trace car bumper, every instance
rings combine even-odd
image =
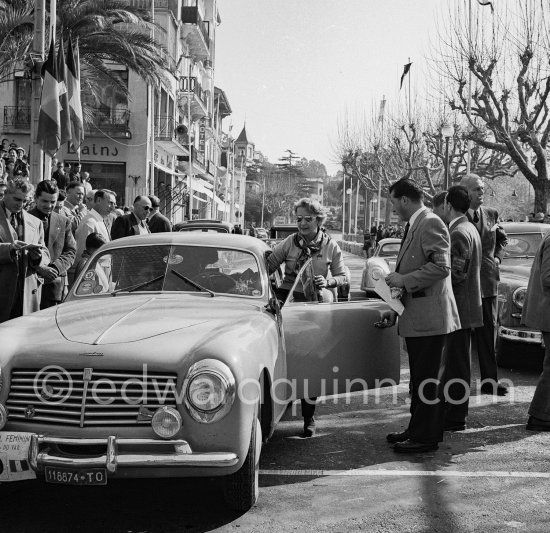
[[[518,328],[503,326],[499,326],[498,330],[498,334],[500,338],[505,340],[529,344],[539,345],[544,348],[544,340],[541,332],[527,329]]]
[[[238,463],[238,455],[232,452],[220,452],[194,453],[187,441],[181,439],[167,440],[119,438],[112,436],[105,438],[63,438],[32,434],[29,451],[29,461],[32,469],[37,472],[43,472],[46,466],[53,467],[77,469],[104,468],[111,474],[116,473],[118,469],[133,468],[176,468],[180,467],[217,468],[232,467]],[[105,448],[100,454],[87,454],[82,450],[91,446]],[[72,453],[60,450],[59,446],[73,449]]]

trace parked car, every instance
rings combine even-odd
[[[541,332],[533,330],[520,324],[521,315],[532,264],[536,252],[544,234],[550,229],[550,224],[522,222],[523,223],[503,223],[502,225],[508,236],[508,243],[500,269],[500,282],[498,288],[498,302],[499,306],[498,317],[497,352],[497,359],[500,366],[513,367],[527,367],[541,369],[544,355],[544,345]]]
[[[232,233],[234,226],[232,223],[213,219],[197,219],[176,223],[173,227],[173,231],[179,232],[182,231],[190,231],[212,233]]]
[[[262,227],[256,227],[254,228],[255,234],[255,236],[260,239],[264,240],[264,241],[268,239],[268,233],[266,229]]]
[[[272,247],[278,242],[284,239],[290,235],[297,232],[297,228],[296,224],[283,224],[281,225],[274,225],[270,227],[269,234],[269,239],[268,243]]]
[[[380,297],[374,290],[376,280],[382,275],[395,271],[395,265],[401,242],[400,238],[386,238],[380,240],[375,248],[373,255],[367,259],[362,274],[360,289],[366,292],[367,297]]]
[[[380,386],[382,379],[398,384],[400,375],[399,344],[396,327],[380,327],[390,308],[382,301],[369,300],[333,303],[295,302],[292,295],[300,283],[304,292],[312,283],[311,260],[303,266],[284,306],[278,302],[266,264],[267,244],[248,236],[186,232],[187,231],[126,237],[107,244],[94,254],[61,305],[0,324],[0,430],[16,443],[28,442],[29,472],[24,472],[48,483],[71,485],[103,485],[115,478],[168,477],[220,477],[224,484],[226,501],[231,508],[243,511],[251,507],[258,496],[259,459],[262,442],[271,436],[288,403],[297,398],[330,395]],[[9,471],[0,472],[0,482],[9,479]]]

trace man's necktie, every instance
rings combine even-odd
[[[18,222],[16,213],[11,213],[10,218],[10,222],[13,228],[14,228],[17,234],[18,231]]]
[[[408,221],[407,224],[406,224],[403,237],[401,241],[401,244],[402,246],[407,236],[408,232],[410,228],[410,224]]]
[[[475,224],[479,223],[480,218],[479,217],[478,210],[475,210],[473,216],[473,221]]]

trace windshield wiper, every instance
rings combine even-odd
[[[176,271],[172,269],[168,271],[174,274],[178,277],[198,290],[207,292],[213,297],[215,296],[215,292],[211,290],[206,288],[187,277]]]
[[[158,281],[164,277],[164,274],[161,274],[161,275],[141,283],[137,284],[127,287],[120,288],[113,291],[111,293],[112,297],[121,292],[132,292],[139,289]]]
[[[511,255],[505,258],[506,259],[515,259],[519,258],[523,259],[534,258],[534,255],[515,255],[513,256]]]

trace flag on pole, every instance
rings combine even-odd
[[[402,88],[403,82],[406,76],[409,72],[412,64],[412,62],[404,65],[404,69],[401,78],[400,85],[400,89]]]
[[[485,6],[489,5],[491,9],[491,12],[494,13],[494,7],[492,2],[488,0],[478,0],[478,3],[483,6]]]
[[[84,139],[84,131],[82,107],[81,103],[80,80],[80,68],[78,42],[73,48],[72,40],[69,36],[68,46],[67,69],[67,80],[70,114],[72,137],[72,144],[74,148],[78,150]]]
[[[67,81],[67,66],[65,60],[64,48],[62,39],[60,39],[57,58],[58,80],[58,86],[60,105],[60,121],[61,143],[62,144],[71,140],[72,136],[68,93],[66,79]]]
[[[61,143],[59,94],[57,64],[54,38],[52,38],[48,57],[43,66],[42,73],[43,78],[37,134],[37,142],[48,155],[53,156],[59,149]]]
[[[383,98],[380,103],[378,119],[378,123],[382,123],[384,119],[385,107],[386,103],[386,99],[384,98]]]

